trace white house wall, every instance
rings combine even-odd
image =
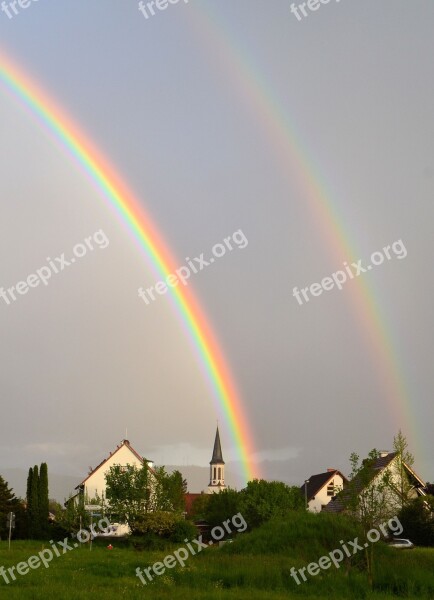
[[[97,493],[101,497],[103,493],[105,497],[106,485],[105,476],[112,466],[116,465],[127,466],[127,464],[141,468],[142,464],[143,464],[129,448],[125,446],[121,446],[110,458],[105,461],[103,465],[92,474],[85,482],[85,495],[91,500],[96,497]]]
[[[315,497],[308,502],[308,507],[310,512],[321,512],[323,506],[324,506],[330,502],[333,496],[328,496],[327,491],[327,487],[329,483],[325,484],[315,496]],[[343,485],[343,478],[339,475],[333,475],[333,481],[335,490],[333,495],[335,495],[339,492],[337,488],[342,489]]]

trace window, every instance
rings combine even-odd
[[[218,478],[220,481],[221,477],[221,469],[219,466],[218,471]]]
[[[334,481],[332,480],[327,486],[327,496],[333,496],[334,494]]]

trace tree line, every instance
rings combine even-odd
[[[179,471],[167,473],[164,466],[151,469],[145,461],[141,467],[114,465],[106,474],[105,495],[86,498],[84,493],[68,500],[63,508],[56,502],[56,520],[54,524],[49,522],[49,512],[53,501],[49,501],[48,468],[45,462],[28,470],[26,500],[18,499],[0,475],[0,540],[7,536],[6,517],[9,512],[16,513],[16,528],[13,536],[17,538],[49,539],[70,534],[90,525],[90,515],[85,505],[94,505],[96,510],[109,518],[110,522],[128,523],[134,536],[158,536],[185,539],[196,532],[185,518],[185,495],[188,484]],[[414,499],[413,485],[408,476],[414,462],[405,438],[400,431],[393,443],[398,473],[393,476],[386,469],[381,478],[377,476],[377,464],[380,454],[374,448],[364,461],[355,453],[350,456],[351,472],[348,485],[337,495],[347,515],[352,515],[366,533],[388,518],[398,515],[407,536],[417,545],[434,546],[434,485],[427,484],[424,497]],[[291,511],[305,511],[305,501],[299,487],[288,485],[282,482],[257,480],[247,482],[246,487],[239,491],[228,488],[217,494],[201,494],[193,504],[192,520],[204,520],[212,527],[220,524],[241,512],[251,531],[273,518],[283,518]],[[374,547],[366,549],[366,561],[369,574],[373,573]]]

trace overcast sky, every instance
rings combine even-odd
[[[371,448],[390,449],[399,427],[408,437],[418,473],[433,481],[433,248],[434,135],[433,106],[434,5],[432,0],[332,0],[298,20],[288,0],[183,0],[144,18],[135,0],[38,0],[12,17],[0,12],[0,48],[22,66],[67,111],[119,170],[157,226],[181,266],[240,229],[249,243],[236,248],[190,279],[189,284],[213,325],[238,386],[255,446],[254,457],[264,477],[300,484],[308,476],[334,466],[348,473],[348,457],[353,450],[365,456]],[[219,412],[192,348],[167,295],[148,305],[136,295],[139,287],[155,285],[156,276],[125,229],[76,164],[0,84],[0,287],[9,288],[55,258],[102,229],[107,239],[58,275],[9,304],[0,298],[2,417],[0,423],[0,468],[25,468],[45,460],[52,472],[81,478],[127,435],[134,448],[159,464],[207,466],[211,456],[216,420],[220,422],[224,458],[230,463],[237,457],[228,425]],[[300,145],[341,224],[355,255],[333,242],[337,233],[315,208],[299,177],[304,165],[285,133],[283,117],[291,124]],[[402,239],[382,264],[301,304],[293,295],[293,287],[306,288],[339,270],[354,257],[368,264],[371,254]],[[368,340],[378,326],[354,307],[364,303],[363,286],[369,286],[388,338],[381,348]],[[396,356],[395,366],[406,386],[405,400],[390,397],[382,353]],[[279,139],[261,108],[266,97],[280,107]],[[229,484],[242,485],[240,465],[229,464]]]

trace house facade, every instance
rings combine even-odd
[[[361,495],[365,494],[372,488],[376,489],[384,477],[388,476],[388,484],[383,491],[375,491],[379,496],[379,501],[383,504],[385,516],[395,514],[401,508],[400,485],[400,468],[399,458],[396,452],[382,451],[379,455],[372,467],[373,472],[373,476],[370,482],[366,485],[359,484],[360,489],[356,492]],[[426,495],[426,484],[422,478],[411,468],[407,464],[403,463],[404,471],[410,485],[410,489],[408,495],[408,499],[415,499],[418,497]],[[345,511],[345,491],[334,499],[323,509],[327,512],[339,513]],[[355,479],[355,484],[357,489],[357,479]]]
[[[90,502],[96,498],[106,498],[106,482],[105,477],[111,467],[118,465],[122,467],[129,465],[141,468],[145,461],[152,469],[153,463],[145,459],[136,452],[128,440],[123,439],[116,449],[95,468],[91,470],[85,479],[75,488],[76,492],[73,498],[77,500],[81,494],[86,500]]]
[[[328,468],[326,472],[310,476],[300,488],[300,491],[307,501],[307,507],[310,512],[321,512],[325,507],[339,491],[343,489],[344,485],[349,481],[338,469]]]

